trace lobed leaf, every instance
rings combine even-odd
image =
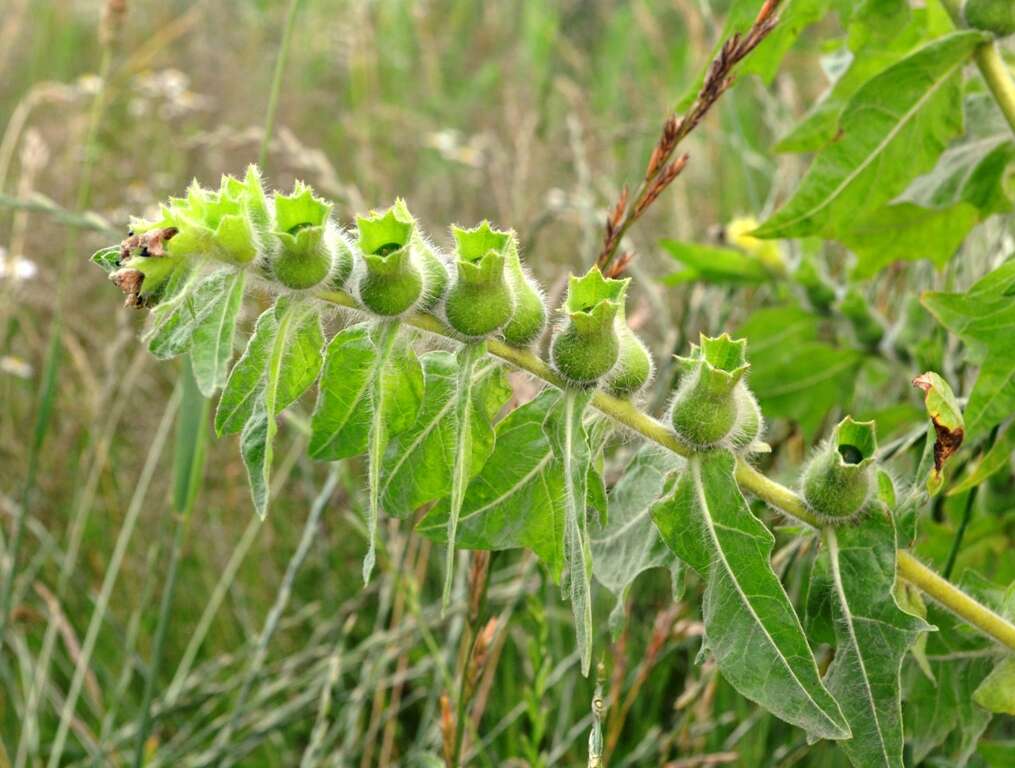
[[[672,452],[647,443],[634,456],[609,494],[609,519],[601,529],[592,535],[593,573],[597,581],[613,593],[616,601],[610,620],[611,629],[618,631],[623,621],[624,600],[631,586],[641,573],[654,568],[667,567],[675,579],[679,571],[680,562],[666,545],[652,521],[651,512],[653,505],[663,494],[668,475],[682,466],[683,461]]]
[[[401,517],[406,517],[423,504],[446,496],[451,492],[455,447],[455,396],[458,367],[454,354],[437,350],[422,357],[423,392],[417,417],[412,425],[393,436],[384,457],[381,493],[385,508],[389,513]],[[482,469],[494,448],[493,418],[512,394],[498,363],[486,358],[480,361],[473,372],[474,391],[471,400],[469,451],[470,476]]]
[[[850,730],[834,698],[820,680],[817,666],[800,622],[769,560],[775,539],[766,527],[752,514],[734,479],[735,456],[726,450],[717,450],[693,456],[671,495],[653,506],[652,517],[665,542],[679,558],[696,570],[706,581],[702,610],[707,647],[711,650],[724,677],[742,694],[784,720],[805,729],[813,738],[847,739]]]
[[[365,323],[352,326],[336,334],[328,345],[317,400],[311,422],[310,455],[317,459],[333,461],[362,454],[367,451],[373,400],[370,389],[374,367],[377,363],[376,347],[371,339],[369,326]],[[424,384],[423,371],[411,345],[397,346],[389,358],[383,374],[385,420],[389,434],[396,435],[408,428],[414,422],[423,397]]]
[[[513,410],[497,425],[494,449],[480,472],[471,480],[464,499],[458,527],[458,545],[465,548],[498,550],[525,547],[534,552],[547,567],[554,579],[559,579],[564,566],[563,539],[564,535],[563,474],[561,462],[554,454],[543,428],[543,423],[556,417],[560,404],[560,392],[548,389],[529,402]],[[446,541],[449,501],[444,499],[432,508],[417,527],[420,533],[437,541]]]
[[[868,513],[860,524],[825,529],[823,533],[826,549],[817,560],[812,574],[811,591],[825,592],[833,617],[836,653],[824,679],[825,684],[839,704],[852,732],[852,738],[839,743],[852,763],[859,768],[903,768],[903,740],[900,673],[903,659],[921,631],[929,628],[923,621],[901,610],[894,599],[896,538],[893,521],[888,513],[879,508]]]

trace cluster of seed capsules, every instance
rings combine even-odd
[[[414,312],[431,312],[467,343],[495,336],[516,347],[530,347],[543,333],[549,319],[541,289],[523,265],[514,232],[497,229],[484,222],[473,228],[452,227],[454,253],[446,257],[423,233],[402,199],[383,212],[358,217],[354,231],[345,231],[332,219],[332,204],[316,196],[310,187],[298,181],[290,194],[266,195],[258,170],[251,166],[242,180],[226,175],[217,191],[192,185],[184,198],[171,198],[155,220],[132,219],[130,236],[121,246],[117,269],[110,276],[138,306],[156,305],[179,267],[204,259],[250,270],[282,291],[344,290],[376,319],[395,319]],[[570,387],[601,387],[613,396],[630,397],[644,389],[655,371],[648,349],[626,323],[625,300],[630,279],[607,278],[595,266],[580,278],[572,275],[550,345],[551,365]],[[764,426],[760,406],[746,385],[746,342],[724,335],[714,338],[703,336],[687,357],[677,357],[679,381],[668,413],[676,435],[692,450],[728,449],[741,452],[757,446]],[[828,521],[852,520],[867,504],[872,492],[873,425],[846,419],[812,459],[804,473],[803,495],[815,514]]]

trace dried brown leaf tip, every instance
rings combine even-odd
[[[935,431],[934,458],[935,468],[931,479],[932,491],[941,485],[941,470],[946,460],[958,450],[964,440],[964,422],[960,407],[949,384],[935,372],[929,371],[913,379],[912,384],[925,393],[925,404],[927,412],[932,421]]]
[[[141,292],[144,279],[144,275],[139,269],[123,268],[110,273],[109,278],[123,293],[127,294],[124,306],[130,308],[142,308],[144,303],[141,297]]]

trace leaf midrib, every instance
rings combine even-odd
[[[965,64],[965,58],[953,65],[904,113],[902,117],[875,148],[860,164],[855,167],[833,191],[830,195],[825,196],[824,200],[818,205],[790,220],[781,224],[777,231],[784,231],[799,223],[813,216],[831,204],[864,171],[871,165],[874,161],[897,136],[915,115],[952,75]]]
[[[825,537],[828,548],[830,567],[833,582],[856,658],[860,669],[866,696],[866,700],[874,720],[883,759],[886,767],[891,768],[892,763],[888,755],[879,715],[875,704],[865,663],[853,624],[853,616],[844,590],[839,563],[839,550],[837,538],[834,529],[828,527],[825,531]]]
[[[791,677],[819,713],[836,729],[842,729],[813,698],[810,692],[802,683],[761,620],[743,590],[720,545],[713,523],[707,498],[704,492],[699,457],[693,457],[689,462],[694,491],[701,509],[705,527],[713,544],[719,560],[735,588],[736,592],[780,661]]]

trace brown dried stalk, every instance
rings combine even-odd
[[[774,13],[781,0],[765,0],[752,27],[743,35],[735,34],[724,43],[709,67],[702,86],[694,102],[684,116],[670,114],[664,122],[660,137],[650,156],[644,177],[633,199],[629,199],[629,191],[626,185],[606,219],[602,247],[595,264],[608,276],[616,277],[623,273],[633,257],[633,253],[627,251],[614,261],[615,256],[624,236],[631,226],[642,217],[665,189],[679,176],[689,159],[687,153],[674,157],[677,147],[699,124],[719,98],[734,83],[733,68],[762,42],[774,28],[778,20]]]

